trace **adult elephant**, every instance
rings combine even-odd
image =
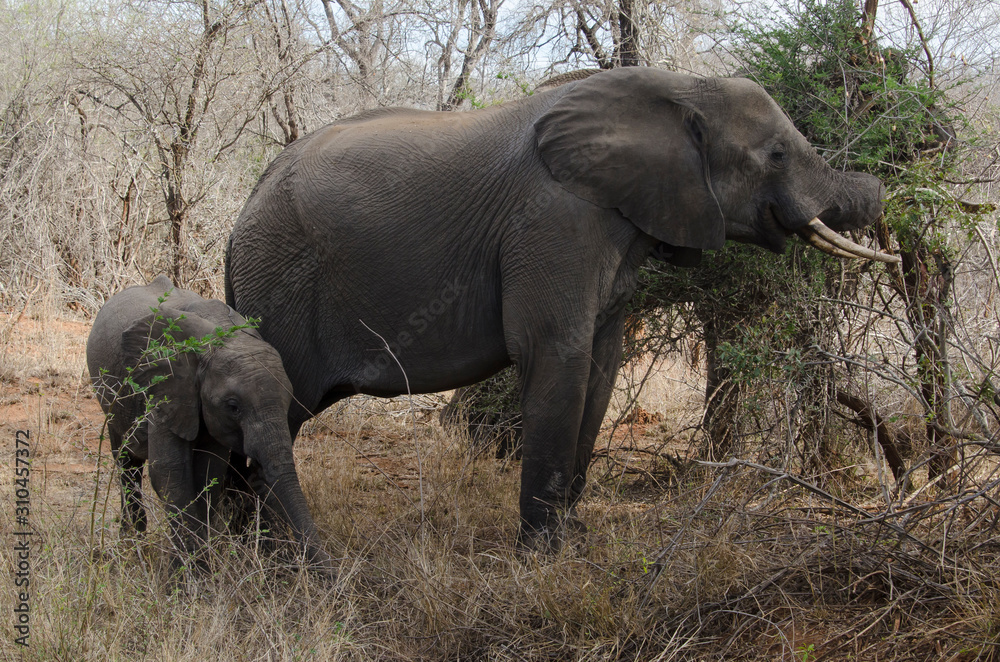
[[[875,177],[831,170],[761,87],[747,80],[696,78],[646,67],[606,71],[511,103],[463,114],[394,109],[369,112],[327,126],[287,147],[263,173],[233,229],[227,251],[227,300],[241,313],[261,319],[260,334],[281,353],[298,402],[289,413],[292,435],[313,414],[352,394],[390,395],[438,391],[474,383],[513,363],[520,373],[524,439],[520,499],[521,539],[528,544],[548,543],[582,492],[593,446],[607,408],[621,357],[624,309],[636,285],[637,270],[655,246],[664,246],[687,259],[692,251],[721,248],[727,239],[754,243],[780,253],[793,232],[834,253],[865,251],[832,232],[864,227],[881,215],[883,187]]]

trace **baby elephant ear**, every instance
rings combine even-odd
[[[122,346],[126,366],[133,366],[131,377],[139,388],[148,387],[146,399],[157,405],[150,415],[176,435],[188,441],[194,441],[198,436],[200,424],[200,406],[198,366],[199,355],[191,351],[177,352],[171,340],[179,342],[193,336],[187,319],[181,319],[184,313],[162,308],[157,312],[137,320],[122,333]]]
[[[720,249],[725,241],[724,215],[713,192],[708,164],[709,138],[704,118],[689,99],[694,98],[699,84],[696,78],[648,68],[631,67],[600,73],[574,84],[535,124],[539,153],[555,179],[574,194],[601,207],[617,209],[644,232],[672,246],[700,249]]]
[[[256,327],[252,325],[248,325],[248,321],[233,308],[227,305],[226,306],[226,314],[233,326],[247,326],[247,328],[240,329],[239,333],[244,333],[260,341],[264,342],[262,337]]]

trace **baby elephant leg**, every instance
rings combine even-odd
[[[111,445],[119,470],[119,476],[121,492],[121,536],[128,536],[134,533],[142,534],[147,530],[147,518],[142,499],[142,476],[145,460],[133,456],[123,445],[121,435],[110,429],[109,434]]]

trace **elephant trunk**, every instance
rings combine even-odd
[[[829,205],[819,215],[820,220],[835,232],[842,232],[868,226],[881,215],[884,207],[885,190],[880,180],[869,174],[854,172],[835,172],[834,192]]]
[[[842,173],[837,172],[838,182],[832,205],[796,231],[803,239],[821,251],[843,258],[859,258],[892,263],[900,263],[900,257],[885,254],[860,245],[840,235],[835,231],[844,231],[867,226],[880,216],[884,207],[885,190],[881,182],[875,177],[867,174],[854,172]]]
[[[295,468],[291,438],[285,419],[281,416],[280,423],[270,423],[245,429],[244,448],[246,455],[258,463],[264,485],[254,485],[260,498],[288,521],[298,541],[305,546],[310,561],[314,565],[329,569],[333,567],[332,558],[318,545],[319,537],[317,528],[308,508]]]

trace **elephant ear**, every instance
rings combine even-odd
[[[246,319],[230,306],[226,305],[227,312],[227,316],[233,327],[247,325],[248,323]],[[253,326],[247,326],[247,328],[240,329],[239,333],[244,333],[252,337],[257,340],[264,341],[257,328]]]
[[[190,338],[200,338],[211,333],[214,327],[197,317],[162,306],[157,312],[151,313],[131,324],[122,334],[122,347],[127,365],[133,365],[132,378],[140,387],[148,386],[147,397],[157,403],[153,414],[158,424],[163,424],[174,434],[188,441],[194,441],[198,436],[200,424],[200,400],[199,353],[189,350],[179,351],[176,345]]]
[[[697,95],[699,79],[648,68],[625,68],[594,75],[574,85],[534,124],[540,155],[556,180],[574,194],[601,207],[617,209],[644,232],[672,246],[699,249],[720,249],[725,241],[724,216],[712,189],[708,161],[709,136],[703,116],[689,100]]]

